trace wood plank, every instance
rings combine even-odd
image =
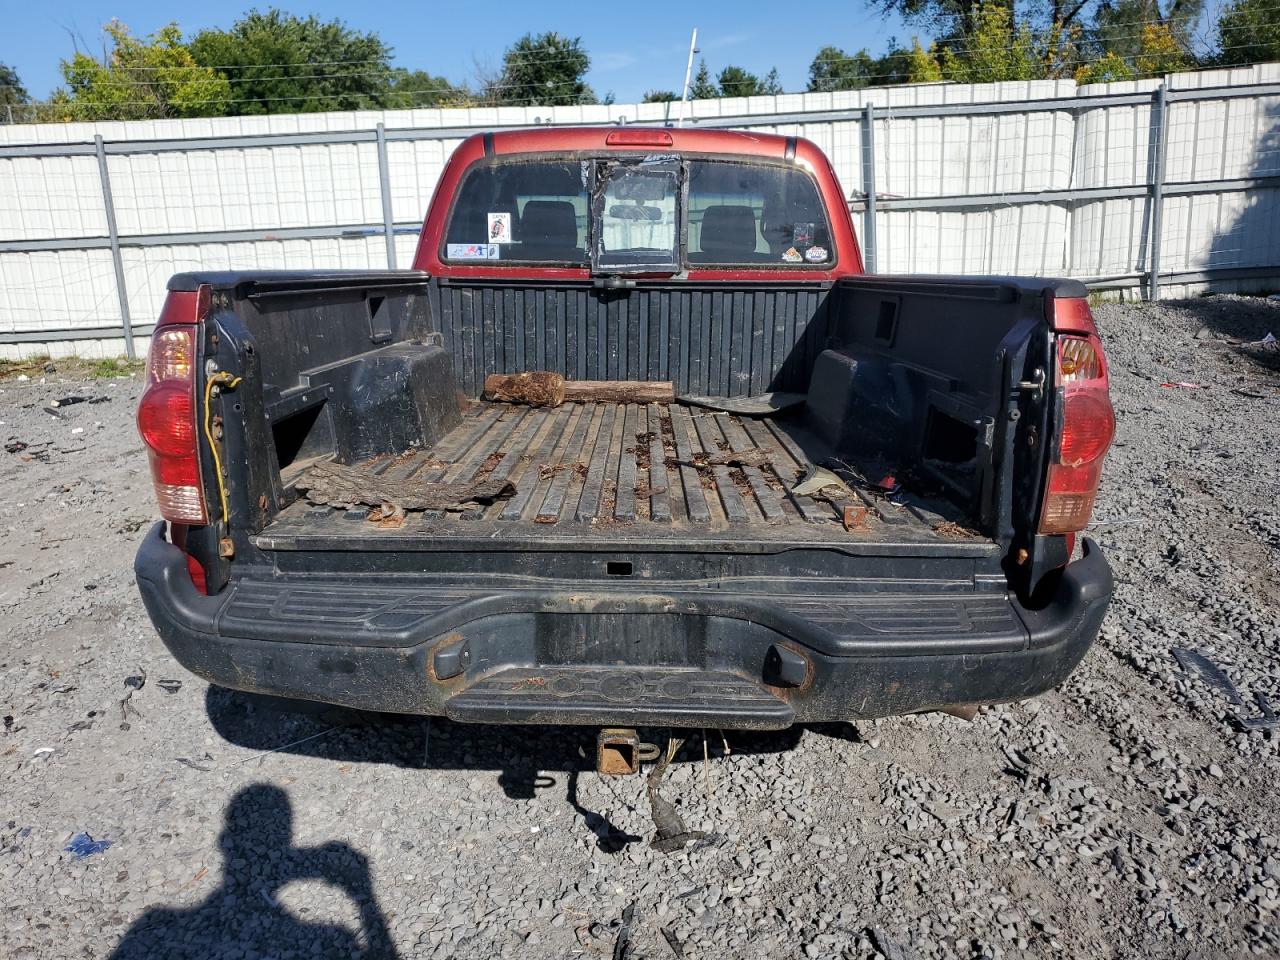
[[[579,522],[589,521],[599,515],[604,480],[610,453],[613,428],[618,406],[613,404],[603,405],[603,419],[598,428],[597,440],[590,453],[588,472],[578,504],[575,517]]]
[[[905,506],[899,507],[888,502],[884,497],[876,496],[867,491],[856,489],[854,491],[861,503],[870,508],[873,513],[883,522],[894,525],[909,525],[918,520],[910,514]]]
[[[570,411],[566,409],[555,411],[536,411],[536,415],[541,415],[542,419],[532,434],[524,441],[522,446],[515,446],[495,471],[503,471],[499,475],[511,479],[516,486],[518,497],[523,487],[536,482],[536,472],[533,480],[529,479],[529,465],[538,451],[548,449],[560,432],[557,422],[567,417]],[[500,514],[505,505],[501,504],[488,508],[486,519],[493,520],[500,519]]]
[[[528,408],[512,406],[506,409],[501,417],[471,445],[470,449],[445,471],[444,479],[449,482],[464,482],[478,473],[484,462],[507,441],[528,412]]]
[[[650,486],[650,472],[647,464],[650,449],[648,441],[640,439],[648,433],[648,407],[644,405],[637,405],[637,434],[634,446],[637,465],[635,491],[636,489],[635,506],[637,520],[644,521],[651,519],[650,501],[652,496]],[[645,491],[645,495],[641,495],[641,491]]]
[[[533,410],[523,419],[518,428],[512,431],[499,449],[503,456],[486,476],[491,479],[506,479],[518,465],[521,457],[528,448],[531,439],[551,418],[546,410]],[[483,518],[486,512],[498,512],[492,505],[490,506],[471,509],[460,514],[461,519],[474,520]]]
[[[647,430],[652,436],[649,443],[649,463],[650,515],[653,520],[663,522],[672,521],[671,500],[668,475],[665,462],[666,454],[662,439],[661,419],[664,408],[657,404],[651,404],[648,409]]]
[[[503,411],[497,421],[475,439],[466,455],[455,463],[443,469],[438,467],[428,469],[422,476],[427,479],[453,483],[466,483],[479,474],[485,461],[505,444],[509,443],[517,427],[524,418],[523,414],[528,412],[526,407],[499,407]],[[446,515],[444,511],[427,510],[423,516],[429,520],[438,519]],[[464,512],[476,516],[483,512],[483,508],[475,508]],[[521,416],[511,416],[517,410],[522,411]]]
[[[761,468],[745,465],[742,469],[766,522],[773,523],[785,522],[786,516],[783,510],[780,492],[771,487]],[[733,452],[744,452],[757,447],[734,416],[721,416],[716,418]]]
[[[476,404],[465,416],[463,422],[427,452],[428,456],[416,466],[414,473],[423,468],[426,460],[433,460],[447,464],[451,464],[466,450],[502,415],[506,408],[500,405]]]
[[[701,445],[696,439],[687,408],[674,405],[669,408],[671,415],[680,477],[684,489],[685,501],[689,518],[694,521],[709,522],[711,518],[709,508],[701,482],[701,476],[698,470],[692,466],[695,442],[701,452]]]
[[[582,410],[579,405],[560,407],[561,412],[557,415],[554,428],[547,441],[526,464],[526,468],[521,477],[522,482],[517,485],[517,494],[504,506],[499,519],[506,521],[519,519],[528,503],[534,500],[536,493],[539,502],[550,482],[540,477],[541,466],[549,462],[557,462],[568,442],[570,434]]]
[[[674,384],[668,381],[609,380],[565,380],[563,386],[563,395],[565,402],[669,403],[674,402]]]
[[[627,522],[634,521],[636,517],[636,491],[637,467],[635,453],[637,430],[637,412],[639,408],[636,404],[627,404],[625,408],[625,422],[622,446],[620,453],[614,516],[617,520]]]
[[[595,405],[582,405],[571,436],[560,457],[552,461],[556,468],[535,518],[537,523],[554,523],[559,519],[571,481],[580,459],[588,429],[597,412]]]
[[[787,444],[780,438],[787,436],[769,421],[744,420],[744,427],[760,447],[773,453],[772,460],[787,493],[787,497],[808,523],[829,522],[834,519],[834,511],[829,503],[815,500],[811,497],[795,495],[792,491],[796,481],[788,474],[796,470],[807,472],[811,465],[797,445],[787,437]]]
[[[751,514],[733,479],[730,468],[721,464],[717,464],[711,467],[716,484],[716,489],[728,520],[732,522],[745,523],[751,521]],[[713,415],[704,415],[694,412],[692,417],[704,450],[709,453],[720,452],[720,446],[716,441],[723,437]]]

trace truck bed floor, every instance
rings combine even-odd
[[[506,477],[517,488],[514,497],[463,512],[411,512],[394,527],[365,520],[365,509],[337,510],[299,500],[280,513],[255,541],[265,549],[406,549],[447,548],[458,541],[501,540],[489,548],[547,548],[564,541],[711,541],[769,543],[944,543],[963,552],[987,553],[994,545],[915,501],[895,503],[861,490],[847,501],[831,501],[790,492],[812,466],[795,429],[784,421],[749,418],[675,404],[570,403],[550,409],[484,402],[473,404],[460,425],[432,448],[374,462],[374,469],[386,479],[418,479],[454,483]],[[715,463],[716,454],[747,454],[744,463]],[[845,529],[844,506],[852,507],[855,523]]]

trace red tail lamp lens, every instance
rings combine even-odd
[[[152,339],[147,366],[147,382],[137,412],[138,430],[148,450],[156,496],[162,516],[171,522],[204,525],[207,521],[207,511],[200,475],[195,396],[199,309],[208,303],[207,294],[179,292],[170,294]]]
[[[1090,519],[1100,481],[1103,458],[1114,437],[1115,427],[1114,411],[1110,402],[1105,357],[1085,300],[1059,300],[1055,310],[1053,329],[1073,331],[1057,338],[1055,381],[1063,407],[1056,457],[1049,467],[1046,491],[1042,507],[1039,528],[1041,535],[1070,534],[1084,530]]]

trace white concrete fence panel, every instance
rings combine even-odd
[[[1280,63],[1169,76],[1162,79],[1079,87],[1071,81],[916,85],[843,92],[697,101],[686,106],[689,124],[760,130],[810,138],[831,156],[854,213],[870,270],[882,272],[1067,275],[1129,295],[1180,294],[1207,288],[1268,290],[1280,285]],[[388,267],[388,229],[396,267],[411,264],[421,219],[446,158],[468,133],[488,129],[549,124],[670,122],[680,114],[680,104],[391,111],[161,121],[0,126],[0,357],[59,355],[113,356],[144,348],[171,273],[194,269],[377,268]]]

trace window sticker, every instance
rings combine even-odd
[[[814,239],[814,222],[803,222],[793,224],[793,244],[800,246],[807,246],[812,244]]]
[[[811,246],[806,250],[804,255],[806,260],[812,263],[823,262],[827,260],[827,251],[824,247],[816,246]]]
[[[488,224],[488,240],[490,244],[510,243],[512,238],[511,229],[511,212],[489,212],[487,216]]]
[[[793,246],[784,251],[782,255],[782,261],[789,263],[800,263],[803,259],[801,253]]]
[[[460,260],[465,259],[495,260],[500,258],[500,249],[498,245],[489,243],[481,244],[463,244],[451,243],[446,246],[447,258]]]

